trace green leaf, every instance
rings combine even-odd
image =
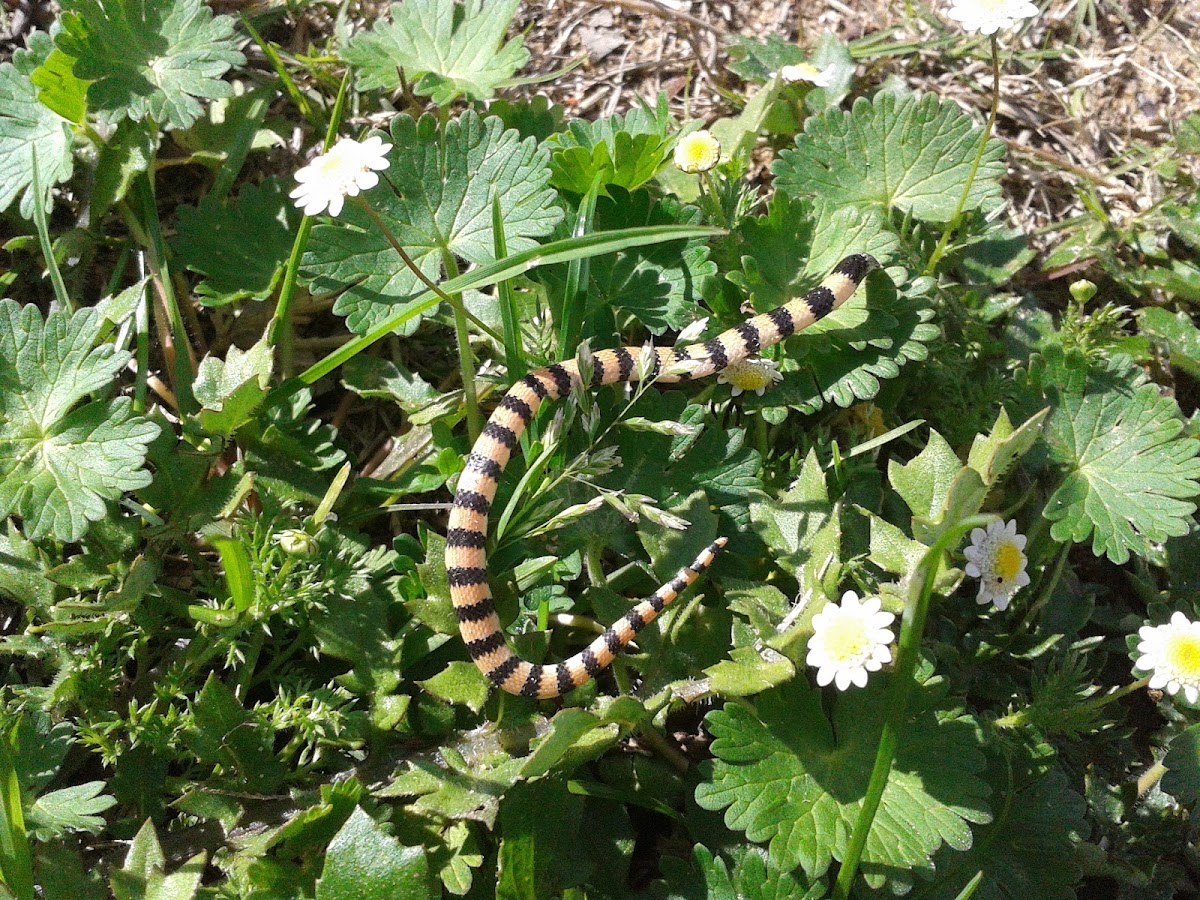
[[[495,261],[491,198],[499,197],[508,251],[513,254],[536,247],[536,238],[548,235],[563,216],[548,185],[547,154],[530,139],[521,141],[515,131],[505,131],[499,118],[482,119],[470,109],[458,120],[449,122],[443,135],[431,115],[416,121],[404,115],[392,119],[390,167],[381,177],[391,189],[374,191],[370,198],[374,207],[424,274],[434,281],[443,281],[445,260],[457,257],[479,265]],[[395,312],[394,307],[416,300],[425,290],[424,284],[404,265],[381,232],[358,206],[351,204],[336,221],[315,226],[303,262],[303,270],[317,292],[343,291],[334,308],[356,333],[365,333]]]
[[[164,870],[166,861],[152,821],[148,819],[131,844],[123,869],[113,873],[112,888],[116,900],[194,900],[205,867],[206,853],[200,853],[190,859],[173,874],[167,875]]]
[[[419,846],[405,847],[383,831],[371,816],[357,807],[329,844],[321,876],[316,886],[316,900],[426,900],[433,895],[433,881],[425,849]]]
[[[735,845],[726,849],[724,855],[716,855],[702,844],[695,844],[693,851],[697,871],[674,877],[668,883],[670,900],[819,900],[827,896],[827,886],[820,882],[809,886],[801,876],[780,870],[760,848],[746,845]],[[664,856],[662,868],[665,874],[673,874],[671,870],[677,868],[677,860]],[[732,861],[727,863],[725,855]]]
[[[814,450],[810,450],[795,481],[778,499],[754,503],[750,508],[751,523],[772,553],[776,564],[798,580],[801,596],[811,596],[814,600],[835,595],[842,573],[841,546],[841,510],[830,501],[825,475]],[[814,615],[821,604],[809,602]]]
[[[123,492],[146,486],[152,480],[143,467],[147,446],[159,432],[158,426],[133,413],[130,399],[122,397],[108,402],[83,401],[90,393],[107,388],[130,355],[108,344],[94,347],[101,321],[93,309],[52,312],[44,322],[35,305],[21,306],[10,300],[0,300],[0,516],[14,513],[22,517],[25,534],[33,540],[51,532],[59,541],[78,541],[90,523],[108,514],[107,502],[119,498]]]
[[[466,705],[472,712],[480,713],[490,692],[491,684],[474,663],[463,661],[454,661],[449,663],[445,669],[433,677],[417,683],[436,698],[448,703]]]
[[[210,433],[227,437],[248,421],[266,396],[273,362],[273,349],[264,338],[244,352],[235,346],[229,348],[226,361],[209,355],[199,365],[193,388],[195,398],[202,408],[197,417],[202,428]]]
[[[107,785],[102,781],[93,781],[44,794],[35,801],[29,811],[29,822],[39,830],[39,840],[49,840],[60,837],[67,831],[78,831],[96,834],[100,832],[106,824],[104,818],[97,814],[114,806],[117,801],[113,796],[101,793]]]
[[[934,900],[954,900],[974,875],[982,870],[985,878],[971,900],[1000,900],[1023,897],[1051,900],[1074,900],[1078,883],[1084,874],[1080,866],[1079,845],[1087,835],[1087,805],[1083,797],[1073,790],[1066,775],[1056,768],[1046,776],[1013,792],[1001,815],[993,823],[976,828],[974,845],[965,853],[944,851],[937,857],[938,880],[921,894]]]
[[[391,91],[401,87],[401,73],[416,95],[429,96],[437,106],[445,106],[460,96],[477,101],[488,101],[530,58],[520,36],[501,44],[520,0],[408,0],[390,6],[391,22],[377,21],[371,31],[353,36],[343,55],[357,70],[355,83],[358,90],[381,88]]]
[[[641,106],[622,116],[613,116],[592,122],[581,119],[570,120],[566,130],[552,135],[544,143],[551,151],[552,186],[579,195],[588,194],[594,181],[599,179],[600,193],[608,197],[608,188],[613,186],[632,191],[649,182],[670,158],[678,136],[664,96],[660,96],[657,107]]]
[[[114,204],[125,197],[135,177],[148,171],[157,151],[160,133],[156,125],[150,120],[138,121],[126,119],[121,122],[109,139],[100,149],[96,165],[95,180],[89,213],[95,221],[101,221]]]
[[[1075,351],[1065,355],[1059,348],[1048,348],[1044,355],[1034,355],[1028,370],[1017,372],[1016,382],[1025,409],[1053,405],[1043,432],[1050,463],[1063,477],[1043,513],[1053,524],[1050,532],[1056,540],[1081,542],[1091,537],[1093,552],[1122,565],[1132,552],[1144,557],[1155,543],[1186,533],[1200,487],[1200,440],[1180,436],[1184,426],[1176,401],[1163,395],[1142,370],[1121,354],[1113,357],[1100,369],[1089,370],[1086,360]]]
[[[228,16],[213,16],[211,9],[199,0],[63,0],[63,30],[57,37],[57,46],[75,59],[74,74],[92,82],[87,92],[91,108],[114,119],[149,119],[170,130],[189,127],[204,111],[199,100],[231,96],[232,87],[219,79],[230,67],[244,64],[246,58],[235,49],[234,20]]]
[[[939,328],[930,321],[935,313],[925,292],[931,284],[923,278],[913,283],[906,294],[900,296],[887,278],[873,277],[850,300],[828,316],[791,338],[783,345],[787,358],[784,381],[760,396],[741,397],[742,405],[749,409],[787,406],[805,413],[817,412],[829,402],[844,408],[878,395],[884,380],[897,377],[906,363],[927,358],[927,345],[939,335]]]
[[[27,219],[33,218],[34,202],[33,177],[35,153],[37,158],[38,180],[44,195],[42,201],[47,212],[52,207],[50,188],[70,178],[73,170],[71,125],[68,121],[39,101],[37,88],[30,79],[36,69],[47,61],[53,50],[52,38],[41,32],[34,32],[27,39],[28,49],[14,51],[11,63],[0,64],[0,213],[7,209],[20,196],[19,211]]]
[[[822,710],[821,694],[797,679],[758,697],[754,707],[731,702],[707,715],[706,724],[716,739],[711,748],[716,759],[702,768],[704,779],[696,788],[696,800],[704,809],[725,810],[725,823],[757,843],[767,843],[769,857],[778,868],[788,872],[799,865],[811,879],[824,875],[834,858],[844,858],[871,772],[882,725],[886,692],[875,685],[838,696],[831,721]],[[939,716],[927,709],[915,714],[901,729],[898,754],[863,853],[864,871],[878,873],[887,868],[897,886],[911,884],[912,872],[931,872],[930,856],[945,844],[962,850],[971,845],[970,823],[988,822],[987,786],[977,775],[984,767],[979,726],[969,717]],[[872,888],[883,882],[882,874],[867,876]]]
[[[1167,770],[1162,779],[1162,789],[1176,796],[1184,804],[1195,804],[1200,798],[1200,723],[1186,729],[1172,738],[1162,762]]]
[[[75,125],[85,124],[87,107],[86,96],[89,83],[77,77],[72,70],[75,60],[58,49],[54,49],[45,60],[31,75],[31,81],[38,89],[37,96],[41,103]]]
[[[5,532],[0,532],[0,595],[9,597],[31,610],[47,611],[54,598],[54,585],[45,575],[46,564],[35,543],[24,538],[13,522],[5,521]]]
[[[425,537],[426,556],[424,563],[417,566],[420,582],[425,591],[425,596],[408,600],[404,603],[410,613],[436,632],[451,635],[459,635],[459,625],[450,596],[449,585],[445,562],[446,538],[430,530]]]
[[[1013,428],[1006,411],[1002,408],[989,435],[977,435],[972,444],[968,459],[968,465],[979,473],[985,485],[992,487],[1000,481],[1013,463],[1029,452],[1039,437],[1049,409],[1044,409],[1031,416],[1017,428]]]
[[[1197,328],[1192,316],[1185,312],[1172,313],[1165,309],[1154,307],[1141,309],[1138,314],[1140,332],[1154,337],[1165,343],[1169,351],[1171,364],[1183,370],[1194,378],[1200,378],[1200,328]]]
[[[631,314],[653,334],[661,334],[668,329],[681,329],[694,320],[703,309],[702,302],[717,290],[717,265],[709,259],[709,249],[704,239],[692,238],[688,240],[663,243],[596,258],[586,267],[588,278],[585,292],[588,318],[605,309]],[[594,229],[599,232],[641,226],[701,224],[702,216],[697,208],[680,204],[671,198],[655,199],[645,189],[630,193],[613,186],[609,197],[600,198],[595,208]],[[562,294],[565,290],[566,266],[542,270],[537,278]]]
[[[749,696],[769,689],[790,680],[796,673],[795,667],[790,660],[767,647],[761,653],[750,646],[731,649],[729,660],[724,660],[704,670],[710,681],[712,691],[725,696]]]
[[[205,305],[222,305],[246,297],[264,299],[274,290],[291,249],[301,215],[287,196],[287,188],[279,178],[269,177],[259,185],[246,184],[236,197],[222,201],[213,194],[207,195],[197,207],[182,206],[177,209],[177,233],[172,246],[184,266],[207,277],[196,289]]]
[[[585,830],[583,798],[567,791],[564,780],[548,778],[516,785],[505,797],[501,809],[500,831],[503,836],[499,849],[496,900],[529,900],[535,898],[559,896],[563,890],[583,883],[591,866],[586,851],[589,836]]]
[[[383,798],[416,797],[409,805],[413,811],[454,820],[468,819],[482,822],[490,828],[495,822],[502,796],[517,781],[523,760],[500,752],[473,753],[470,763],[453,748],[443,747],[439,753],[407,759],[390,785],[376,792],[375,796]]]
[[[777,188],[795,197],[814,196],[831,209],[853,205],[874,207],[888,215],[896,211],[930,222],[948,222],[954,214],[982,136],[956,104],[931,94],[897,97],[890,93],[880,93],[872,100],[858,98],[849,113],[836,108],[808,120],[794,150],[784,150],[773,167]],[[1004,143],[990,138],[963,211],[992,210],[1001,202],[999,178],[1004,174]]]
[[[286,772],[274,753],[274,731],[263,715],[246,710],[231,690],[214,675],[210,675],[203,688],[196,697],[193,707],[194,728],[187,737],[187,745],[202,762],[221,766],[234,783],[246,789],[262,792],[271,792],[283,781]]]

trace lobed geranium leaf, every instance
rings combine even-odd
[[[1031,359],[1030,368],[1017,373],[1016,382],[1024,408],[1035,410],[1049,404],[1053,407],[1042,432],[1049,461],[1063,478],[1043,511],[1055,540],[1082,542],[1091,537],[1093,552],[1122,565],[1132,553],[1145,557],[1154,543],[1185,534],[1200,491],[1200,440],[1181,436],[1184,426],[1175,400],[1165,396],[1127,356],[1113,356],[1099,369],[1090,369],[1082,355],[1052,347]]]
[[[429,97],[441,107],[461,96],[478,101],[487,101],[530,59],[521,35],[501,44],[520,0],[410,0],[390,6],[390,22],[379,20],[370,31],[353,36],[343,54],[346,60],[357,68],[355,85],[359,90],[399,88],[401,72],[416,94]]]
[[[68,179],[73,171],[71,123],[39,101],[38,90],[30,77],[49,57],[54,49],[51,38],[43,32],[34,32],[27,39],[27,49],[14,51],[11,63],[0,64],[0,212],[4,211],[19,197],[19,210],[22,216],[32,219],[34,207],[34,158],[36,154],[39,185],[44,195],[42,201],[47,212],[51,207],[50,187]]]
[[[695,869],[683,871],[682,861],[664,856],[662,868],[667,880],[664,891],[656,891],[655,896],[678,900],[819,900],[829,895],[827,885],[819,881],[811,885],[800,875],[780,870],[760,848],[744,845],[734,845],[724,850],[723,854],[715,854],[701,843],[693,847]]]
[[[952,102],[942,102],[934,94],[897,96],[882,92],[873,99],[859,98],[848,113],[837,108],[807,120],[804,132],[796,137],[796,149],[784,150],[773,167],[777,188],[795,197],[817,196],[831,209],[851,205],[874,207],[887,214],[896,211],[930,222],[947,222],[953,217],[982,137],[967,116]],[[1004,173],[1004,144],[990,138],[963,210],[992,210],[1001,200],[999,179]]]
[[[189,127],[203,112],[200,100],[231,96],[233,87],[220,79],[231,66],[244,64],[244,55],[236,49],[233,18],[223,15],[214,17],[210,8],[198,0],[63,0],[63,30],[56,39],[58,47],[76,60],[73,69],[77,77],[92,81],[87,94],[91,109],[116,121],[127,117],[137,121],[149,117],[163,128],[176,129]]]
[[[49,840],[60,837],[67,831],[98,833],[106,824],[104,818],[98,814],[114,806],[117,801],[113,796],[102,793],[107,784],[102,781],[92,781],[47,793],[38,798],[28,812],[28,821],[34,828],[39,840]]]
[[[205,305],[221,305],[246,297],[265,299],[274,288],[291,250],[300,214],[287,195],[287,188],[279,178],[268,177],[261,185],[247,184],[236,197],[222,201],[209,193],[197,207],[182,206],[177,209],[177,234],[172,244],[182,264],[207,278],[196,288]]]
[[[225,360],[212,356],[205,357],[199,365],[193,389],[196,400],[202,407],[196,418],[205,431],[227,437],[247,422],[261,404],[266,395],[273,363],[273,349],[264,338],[247,350],[242,352],[237,346],[230,347]]]
[[[329,844],[322,871],[316,887],[316,900],[341,900],[348,897],[357,900],[425,900],[433,895],[434,883],[426,850],[420,846],[405,847],[387,833],[361,807],[357,807]]]
[[[618,115],[591,122],[580,119],[570,121],[566,130],[551,135],[545,142],[551,153],[552,186],[579,195],[586,194],[598,178],[601,195],[608,195],[608,188],[616,186],[631,192],[650,181],[670,157],[678,136],[664,97],[660,97],[656,107],[642,106],[622,116]]]
[[[1073,900],[1077,895],[1075,888],[1083,874],[1078,848],[1087,835],[1086,800],[1073,790],[1067,777],[1058,769],[1015,791],[997,819],[976,829],[974,845],[964,853],[944,851],[937,857],[939,879],[920,894],[933,900],[956,900],[975,873],[982,871],[984,878],[971,900],[1002,900],[1006,898],[1025,897],[1049,900]]]
[[[820,693],[797,679],[758,697],[753,707],[731,703],[706,715],[707,726],[716,739],[711,748],[715,758],[702,769],[704,780],[696,787],[696,800],[704,809],[725,810],[725,823],[757,843],[766,843],[770,860],[784,872],[800,866],[809,878],[821,878],[835,858],[844,858],[875,758],[887,694],[876,685],[838,696],[831,721],[823,713]],[[911,884],[913,872],[932,872],[931,856],[944,844],[963,850],[973,843],[969,824],[990,821],[986,784],[978,777],[984,766],[979,725],[969,717],[938,716],[931,710],[920,710],[902,726],[898,754],[863,853],[863,871],[872,888],[890,880],[895,890]]]
[[[509,254],[534,248],[537,238],[548,235],[563,216],[548,185],[547,153],[531,139],[522,140],[496,117],[482,119],[470,109],[440,132],[435,117],[425,116],[419,122],[403,115],[392,120],[388,171],[382,173],[383,184],[371,193],[371,203],[424,274],[434,281],[445,280],[445,265],[456,257],[476,264],[496,260],[492,220],[493,196],[499,199]],[[396,308],[423,293],[426,286],[403,264],[385,237],[361,209],[351,203],[337,220],[314,228],[302,265],[316,292],[344,290],[334,307],[355,333],[365,333],[386,319]],[[420,318],[413,318],[408,327],[415,328]]]
[[[25,534],[33,540],[49,533],[62,541],[78,541],[91,523],[107,515],[109,502],[132,490],[148,485],[152,477],[143,467],[148,445],[159,432],[158,426],[133,413],[131,401],[123,397],[106,402],[84,398],[109,386],[130,355],[108,343],[95,347],[101,320],[92,308],[71,314],[56,310],[44,321],[36,307],[0,299],[0,515],[21,515]]]

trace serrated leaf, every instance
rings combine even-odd
[[[841,522],[840,509],[830,502],[825,476],[814,450],[810,450],[802,465],[799,475],[788,489],[776,499],[751,504],[750,519],[755,530],[772,552],[776,564],[798,580],[801,596],[816,598],[833,595],[841,578]],[[811,604],[815,614],[818,604]]]
[[[455,820],[469,819],[482,822],[490,828],[495,822],[502,796],[518,779],[523,760],[500,753],[474,759],[469,763],[452,748],[445,748],[436,758],[422,757],[406,761],[391,783],[374,794],[383,798],[416,797],[409,805],[413,811]]]
[[[433,882],[426,850],[420,846],[405,847],[381,829],[374,819],[357,806],[354,811],[329,844],[322,871],[316,887],[316,900],[426,900],[433,895]]]
[[[797,679],[758,697],[754,707],[731,703],[707,715],[705,723],[716,739],[711,748],[716,759],[703,767],[704,780],[696,787],[696,801],[707,810],[725,809],[725,823],[757,843],[766,843],[771,862],[786,872],[800,866],[811,879],[824,875],[834,858],[843,859],[875,759],[887,693],[876,686],[837,696],[832,722],[822,712],[821,695]],[[962,850],[972,845],[969,824],[989,821],[986,784],[977,776],[984,766],[979,725],[968,717],[938,717],[931,711],[921,711],[902,726],[898,754],[862,855],[864,872],[878,873],[885,868],[897,884],[911,884],[912,871],[931,872],[930,856],[945,844]],[[870,886],[877,888],[884,878],[870,874]]]
[[[695,319],[702,308],[701,304],[717,290],[717,265],[709,259],[709,249],[703,239],[695,238],[638,248],[595,258],[587,265],[586,316],[593,317],[599,311],[607,309],[632,315],[653,334],[661,334],[669,328],[680,329]],[[642,226],[700,224],[702,217],[697,208],[680,204],[672,198],[655,199],[644,189],[629,193],[613,186],[608,197],[601,198],[596,205],[593,224],[596,232]],[[540,271],[537,280],[552,283],[560,293],[566,274],[566,266]]]
[[[452,661],[437,675],[417,683],[433,696],[447,703],[466,705],[472,712],[479,713],[486,701],[492,685],[474,663],[463,661]]]
[[[495,261],[492,209],[493,196],[499,199],[509,254],[534,248],[537,238],[548,235],[563,216],[548,185],[547,154],[530,139],[521,141],[515,131],[505,131],[499,118],[482,119],[470,109],[440,132],[435,118],[427,115],[418,122],[402,114],[391,121],[389,169],[380,175],[390,189],[375,190],[370,197],[374,207],[424,274],[435,281],[443,280],[445,259],[456,257],[476,264]],[[401,261],[382,233],[356,205],[349,205],[338,220],[315,227],[303,260],[304,272],[317,292],[342,291],[333,310],[347,317],[347,326],[363,334],[424,292],[425,286]],[[415,328],[419,318],[408,323]]]
[[[962,464],[952,448],[938,432],[932,429],[926,445],[919,454],[907,463],[890,460],[888,464],[888,480],[895,491],[904,501],[914,515],[929,518],[936,518],[943,510],[953,481],[961,471]]]
[[[259,185],[246,184],[236,197],[222,201],[212,194],[207,195],[197,207],[182,206],[177,209],[177,234],[172,243],[182,265],[207,277],[196,289],[205,305],[221,305],[246,297],[264,299],[273,291],[291,250],[301,215],[286,195],[287,189],[279,178],[269,177]]]
[[[7,596],[30,609],[43,612],[47,611],[54,598],[54,585],[45,575],[46,565],[36,545],[25,539],[12,521],[5,521],[5,532],[0,531],[0,596]]]
[[[488,101],[530,58],[520,35],[502,45],[503,38],[520,0],[408,0],[390,6],[390,22],[377,21],[372,30],[354,36],[342,55],[357,68],[355,86],[360,90],[380,88],[391,91],[400,87],[400,72],[416,94],[430,97],[436,105],[445,106],[461,95],[476,101]]]
[[[872,206],[888,214],[895,210],[930,222],[948,222],[954,215],[982,136],[969,119],[953,102],[942,102],[934,94],[898,96],[882,92],[873,99],[859,98],[848,113],[837,108],[808,120],[794,150],[784,150],[773,167],[776,188],[795,197],[816,196],[831,209],[849,205]],[[999,178],[1004,174],[1004,144],[990,138],[963,211],[990,210],[1001,201]]]
[[[587,194],[598,179],[601,195],[608,196],[610,186],[633,191],[649,182],[670,157],[678,137],[664,97],[660,96],[656,107],[642,106],[622,115],[611,116],[594,122],[581,119],[570,120],[566,130],[551,135],[544,143],[551,151],[552,186],[579,195]]]
[[[790,680],[796,673],[795,667],[789,659],[768,648],[761,652],[749,647],[738,647],[730,651],[730,659],[722,661],[704,670],[710,680],[711,690],[719,695],[740,697],[757,694]]]
[[[148,170],[154,159],[159,144],[160,134],[158,127],[150,120],[137,121],[126,119],[120,122],[115,131],[100,149],[96,164],[95,178],[89,213],[96,222],[102,220],[114,203],[124,198],[135,177]]]
[[[58,47],[75,59],[74,74],[92,82],[87,92],[90,108],[117,121],[127,117],[138,121],[149,117],[163,128],[188,128],[203,113],[200,100],[231,96],[232,87],[219,79],[232,66],[244,64],[246,58],[235,48],[234,19],[223,15],[214,17],[210,8],[197,0],[63,0],[62,29],[56,40]]]
[[[983,871],[984,877],[971,900],[1003,900],[1023,897],[1050,900],[1073,900],[1077,895],[1075,888],[1083,875],[1078,852],[1079,843],[1087,836],[1086,801],[1073,790],[1067,776],[1054,768],[1048,775],[1014,792],[996,821],[976,828],[974,845],[964,853],[942,851],[937,860],[939,879],[921,895],[936,900],[955,900],[976,872]]]
[[[227,437],[248,421],[266,395],[273,363],[273,349],[264,338],[245,352],[231,345],[225,360],[209,355],[199,365],[193,388],[195,398],[202,408],[197,418],[204,430]]]
[[[1195,804],[1200,798],[1200,724],[1191,726],[1172,738],[1162,763],[1168,770],[1162,778],[1162,789],[1176,796],[1184,804]]]
[[[271,792],[283,781],[286,772],[274,753],[274,731],[262,714],[246,710],[231,690],[214,675],[210,675],[202,690],[196,695],[193,707],[194,727],[186,737],[187,746],[196,754],[199,761],[220,766],[234,783],[259,792]]]
[[[34,210],[33,172],[35,153],[37,158],[38,182],[44,194],[43,203],[47,212],[52,207],[49,188],[70,178],[73,170],[72,131],[68,121],[39,101],[37,89],[31,79],[32,74],[48,59],[54,49],[51,38],[43,32],[33,32],[27,39],[27,49],[14,51],[11,63],[0,64],[0,212],[4,211],[19,197],[19,211],[26,219],[32,219]]]
[[[1152,307],[1140,310],[1138,314],[1140,332],[1157,338],[1165,343],[1169,351],[1171,364],[1181,369],[1195,378],[1200,378],[1200,328],[1197,328],[1192,316],[1185,312],[1172,313],[1165,309]]]
[[[122,397],[108,402],[84,399],[93,392],[107,388],[130,355],[107,343],[94,347],[101,323],[93,309],[52,312],[44,322],[35,305],[21,306],[10,300],[0,300],[0,515],[21,515],[25,534],[33,540],[50,533],[63,542],[78,540],[90,524],[108,514],[107,502],[150,483],[150,475],[143,467],[147,446],[159,432],[158,426],[133,413],[130,399]]]
[[[842,408],[877,395],[884,381],[898,376],[906,363],[927,358],[927,344],[938,336],[938,327],[930,321],[935,314],[928,297],[923,293],[926,283],[918,282],[902,297],[887,279],[872,277],[848,302],[818,322],[788,340],[783,346],[787,356],[784,381],[760,396],[743,396],[742,405],[749,409],[787,406],[805,413],[816,412],[830,402]]]
[[[54,49],[40,66],[31,74],[31,81],[38,89],[37,95],[40,102],[67,120],[77,125],[84,125],[87,109],[86,96],[89,83],[77,77],[72,70],[75,60],[58,49]]]
[[[995,486],[1006,473],[1009,467],[1028,452],[1040,436],[1042,427],[1049,412],[1048,407],[1031,416],[1017,428],[1013,428],[1006,411],[1002,408],[994,425],[988,435],[977,435],[973,442],[968,458],[968,465],[979,473],[985,484],[990,487]]]
[[[688,878],[674,878],[669,881],[669,900],[818,900],[827,896],[827,886],[821,882],[809,885],[802,875],[781,871],[760,848],[746,845],[735,845],[726,849],[723,855],[716,855],[701,843],[692,848],[697,871]],[[663,873],[670,873],[674,860],[664,858]]]
[[[93,781],[44,794],[35,801],[28,814],[28,822],[43,832],[39,839],[46,840],[61,836],[65,831],[77,831],[95,834],[105,827],[106,821],[98,814],[114,806],[117,801],[112,795],[102,793],[107,784],[102,781]]]
[[[1164,396],[1126,356],[1114,356],[1099,370],[1090,370],[1082,356],[1052,348],[1032,359],[1029,370],[1016,373],[1023,406],[1037,408],[1050,403],[1053,407],[1043,431],[1050,462],[1064,477],[1043,510],[1056,540],[1081,542],[1091,538],[1093,552],[1122,565],[1132,552],[1144,557],[1153,543],[1186,533],[1200,487],[1200,440],[1180,436],[1184,426],[1175,400]]]

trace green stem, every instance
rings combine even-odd
[[[497,285],[497,297],[499,301],[503,326],[503,343],[508,381],[512,383],[525,374],[528,368],[524,355],[515,296],[510,283],[506,280]],[[503,259],[508,255],[500,196],[496,193],[493,197],[492,214],[495,259]]]
[[[993,80],[992,103],[982,136],[965,185],[953,215],[923,272],[927,276],[933,273],[937,265],[945,254],[951,237],[958,226],[981,163],[996,120],[1000,96],[999,83],[1000,74],[997,38],[995,34],[991,38],[991,51]]]
[[[57,300],[65,311],[72,313],[76,310],[68,292],[54,256],[52,244],[49,233],[44,201],[47,193],[41,189],[37,162],[36,148],[32,154],[33,169],[33,216],[40,243]]]
[[[973,528],[985,526],[996,517],[979,515],[966,518],[945,532],[924,555],[910,581],[910,591],[903,615],[896,659],[896,666],[889,683],[887,711],[870,780],[833,893],[835,900],[847,900],[858,870],[863,850],[882,797],[898,747],[899,732],[907,713],[907,703],[914,681],[913,676],[919,659],[924,627],[938,569],[945,554]]]
[[[451,295],[426,276],[400,243],[378,212],[360,196],[356,200],[404,263],[423,284],[452,309],[455,323],[456,339],[467,414],[469,435],[473,444],[483,429],[482,415],[479,409],[475,383],[475,366],[473,354],[470,347],[467,320],[468,315],[460,295]],[[452,260],[447,260],[448,265],[453,265]]]

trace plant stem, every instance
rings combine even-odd
[[[991,38],[991,48],[993,83],[992,102],[979,145],[968,176],[954,213],[922,274],[927,276],[931,275],[946,252],[951,237],[960,223],[961,217],[980,166],[997,117],[1000,93],[999,86],[1000,71],[997,39],[994,34]]]
[[[994,516],[977,515],[966,518],[945,532],[925,554],[912,576],[909,596],[903,615],[894,672],[891,677],[888,693],[887,712],[867,790],[833,893],[835,900],[848,900],[869,832],[882,797],[898,747],[899,731],[907,713],[907,701],[914,682],[913,677],[919,657],[925,623],[937,572],[945,553],[955,546],[973,527],[982,527],[995,520]]]
[[[456,336],[468,423],[468,430],[472,443],[476,440],[483,427],[482,415],[479,409],[475,385],[475,367],[473,354],[470,347],[467,326],[467,315],[461,296],[448,294],[425,274],[407,252],[376,210],[360,197],[355,200],[380,231],[404,263],[423,284],[451,308],[454,316]]]

